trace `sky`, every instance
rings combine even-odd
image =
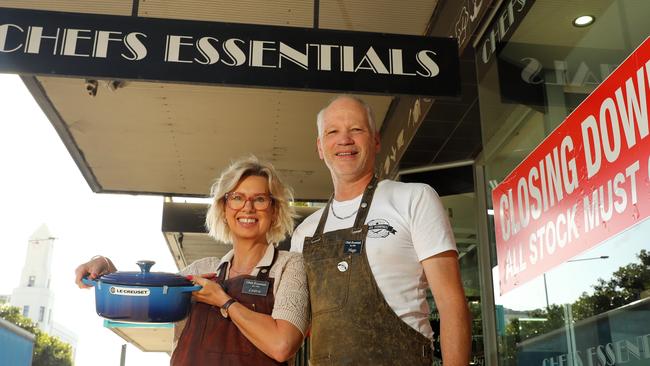
[[[78,335],[76,365],[119,365],[121,348],[125,341],[103,326],[102,319],[95,313],[94,290],[80,290],[74,283],[74,268],[95,255],[102,254],[111,258],[120,270],[137,270],[136,261],[142,259],[155,260],[153,271],[177,272],[161,230],[163,197],[155,196],[115,195],[93,193],[57,134],[18,76],[0,74],[0,191],[2,195],[0,199],[0,295],[9,295],[18,286],[30,236],[44,223],[56,239],[54,245],[51,287],[55,295],[53,319]],[[127,348],[126,365],[167,365],[170,357],[163,353],[146,353],[129,344]]]

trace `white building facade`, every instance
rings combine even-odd
[[[54,292],[50,289],[51,277],[51,266],[53,251],[54,238],[45,224],[43,224],[33,233],[28,242],[27,253],[20,280],[18,287],[14,289],[11,298],[11,305],[20,308],[23,316],[28,317],[38,324],[39,328],[44,332],[51,333],[53,316]]]
[[[54,292],[50,289],[51,279],[51,268],[55,237],[50,232],[46,225],[42,224],[29,238],[26,257],[18,287],[14,289],[10,298],[10,304],[21,309],[22,315],[29,318],[36,323],[41,330],[53,336],[57,337],[62,341],[71,345],[74,359],[77,339],[75,334],[60,324],[54,323]]]

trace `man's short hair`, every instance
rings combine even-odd
[[[225,194],[232,191],[244,178],[251,176],[258,176],[267,178],[270,193],[273,198],[273,204],[276,214],[272,219],[272,224],[267,235],[267,241],[275,246],[293,232],[295,212],[288,202],[293,201],[293,194],[291,188],[284,184],[278,173],[271,163],[260,160],[252,155],[233,162],[228,168],[224,170],[211,187],[212,202],[206,215],[206,227],[210,236],[219,241],[226,243],[232,243],[233,239],[231,231],[225,219]]]
[[[318,137],[322,136],[323,131],[324,117],[325,111],[329,108],[331,104],[340,99],[350,99],[355,101],[362,105],[366,111],[366,116],[369,124],[370,130],[373,135],[377,132],[374,115],[372,108],[362,99],[354,95],[348,94],[342,94],[336,96],[329,100],[329,101],[325,107],[321,109],[317,115],[317,121]]]

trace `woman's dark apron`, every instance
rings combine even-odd
[[[238,329],[231,319],[223,317],[218,307],[196,301],[192,306],[190,314],[171,359],[171,365],[175,366],[240,365],[284,365],[288,364],[275,361],[254,346]],[[240,276],[225,280],[227,269],[227,263],[223,263],[219,268],[216,280],[230,296],[250,309],[257,312],[270,315],[273,309],[274,302],[273,287],[274,279],[269,277],[270,269],[277,257],[276,249],[273,260],[270,266],[260,268],[257,276]],[[256,291],[263,282],[267,283],[265,296]]]
[[[376,176],[365,190],[354,224],[352,228],[323,233],[332,199],[325,208],[313,237],[305,239],[303,251],[308,279],[312,317],[310,360],[310,366],[332,365],[432,365],[433,359],[431,340],[402,321],[388,305],[375,280],[368,262],[366,251],[366,239],[369,227],[365,223],[377,182]]]

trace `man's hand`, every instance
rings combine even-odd
[[[210,273],[197,276],[188,276],[186,277],[194,283],[203,287],[201,290],[193,292],[192,295],[196,301],[206,303],[215,306],[220,307],[231,298],[230,297],[219,284],[214,281],[215,275],[214,273]]]
[[[78,266],[75,271],[75,282],[79,288],[88,288],[93,286],[86,285],[82,282],[82,278],[87,275],[89,279],[93,280],[105,274],[116,272],[117,270],[110,259],[102,256],[97,256],[89,261]]]

